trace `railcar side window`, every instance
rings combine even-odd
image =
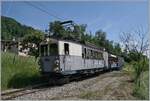
[[[93,51],[91,49],[91,59],[93,59]]]
[[[96,59],[96,52],[94,50],[93,55],[93,59]]]
[[[87,49],[87,59],[90,59],[90,51],[91,50]]]
[[[103,54],[102,53],[95,50],[84,48],[83,47],[82,54],[82,58],[89,59],[103,59]]]
[[[82,48],[82,58],[86,58],[86,48]]]
[[[96,50],[95,55],[95,59],[98,59],[98,52]]]
[[[100,51],[98,54],[98,58],[101,59],[103,59],[103,55]]]
[[[64,49],[65,55],[69,55],[69,44],[68,43],[64,43]]]
[[[84,56],[85,54],[84,58],[86,58],[87,55],[86,48],[84,48]]]

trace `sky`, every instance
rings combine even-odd
[[[42,31],[48,29],[49,22],[62,19],[61,20],[61,21],[72,20],[76,23],[79,24],[87,24],[87,32],[92,32],[93,36],[97,30],[102,30],[106,32],[107,33],[107,37],[109,40],[113,40],[115,42],[120,42],[120,38],[119,37],[121,32],[129,32],[136,29],[140,26],[141,26],[145,29],[143,30],[148,30],[148,4],[146,0],[136,1],[130,1],[125,1],[95,1],[85,1],[87,2],[79,1],[70,2],[66,1],[61,1],[57,2],[51,1],[37,1],[39,2],[32,1],[28,2],[30,3],[19,1],[4,1],[2,2],[1,15],[13,18],[21,23],[26,25],[31,26],[34,28],[42,30]],[[36,8],[37,7],[43,10],[42,11]]]

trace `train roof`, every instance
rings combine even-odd
[[[117,56],[112,54],[109,54],[109,57],[117,58]]]
[[[58,39],[54,38],[50,38],[40,43],[41,45],[44,44],[48,44],[48,42],[57,43],[59,41],[63,41],[70,42],[74,43],[79,44],[86,47],[92,48],[103,51],[106,49],[102,47],[97,47],[97,46],[91,43],[87,42],[84,44],[80,42],[70,40],[64,39]]]

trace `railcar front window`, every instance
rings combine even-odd
[[[41,56],[47,56],[48,54],[48,49],[47,45],[41,45],[41,49],[40,47],[41,52],[40,50]]]
[[[50,44],[49,47],[49,55],[57,55],[58,53],[58,45],[56,44]]]

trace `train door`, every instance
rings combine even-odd
[[[83,61],[83,68],[86,68],[86,59],[87,53],[86,48],[82,48],[85,49],[83,51],[83,55],[82,57]]]
[[[54,44],[47,44],[41,45],[40,50],[40,54],[41,56],[40,57],[42,68],[44,72],[54,72],[54,68],[55,70],[56,68],[57,67],[58,70],[58,66],[56,66],[55,62],[56,61],[56,57],[58,57],[58,47],[56,43],[52,43]]]
[[[41,65],[43,71],[46,72],[47,72],[51,71],[51,68],[49,68],[49,63],[50,65],[49,60],[47,56],[48,56],[48,44],[43,44],[45,45],[41,45],[40,47],[40,51],[41,59],[40,57],[41,63],[42,67]]]
[[[105,67],[107,70],[109,68],[108,63],[108,53],[107,52],[103,52],[104,61]]]
[[[64,43],[64,59],[63,57],[64,61],[63,59],[64,63],[64,71],[70,71],[71,69],[71,65],[72,63],[70,53],[69,46],[70,48],[69,43]]]

